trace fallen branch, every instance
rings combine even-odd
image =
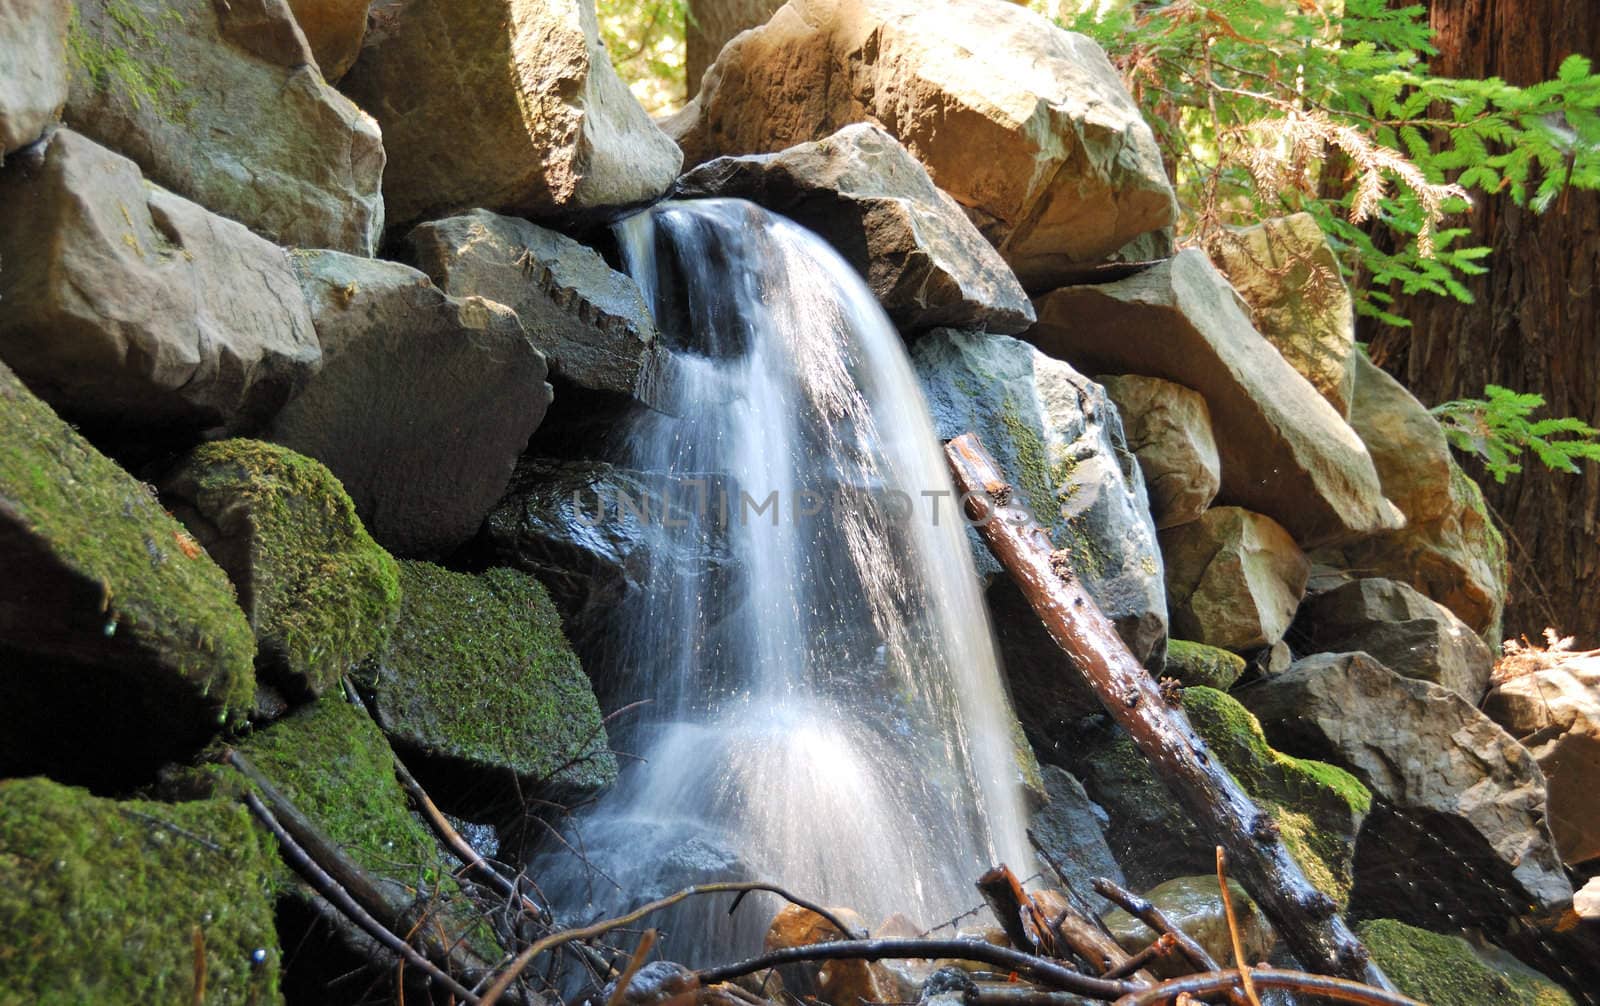
[[[1105,977],[1131,977],[1138,981],[1153,981],[1153,975],[1122,970],[1130,958],[1087,908],[1087,904],[1076,890],[1065,872],[1052,854],[1038,843],[1030,828],[1029,837],[1040,857],[1053,872],[1068,905],[1050,924],[1050,929],[1062,943]]]
[[[1263,910],[1293,953],[1311,969],[1390,988],[1365,948],[1339,916],[1336,903],[1310,883],[1265,817],[1226,771],[1213,762],[1201,737],[1164,701],[1157,684],[1133,656],[1070,569],[1070,555],[1052,551],[1045,531],[1030,519],[1020,524],[1008,520],[999,503],[1012,492],[994,461],[970,432],[948,443],[946,451],[956,486],[979,532],[1003,568],[1012,576],[1049,633],[1090,685],[1108,714],[1124,729],[1167,789],[1185,805],[1203,832],[1225,847]]]
[[[1220,966],[1203,947],[1174,923],[1158,908],[1147,900],[1104,878],[1094,880],[1095,891],[1143,923],[1160,936],[1171,937],[1180,951],[1197,972],[1216,972],[1220,970]]]
[[[1397,992],[1343,979],[1297,971],[1267,968],[1253,968],[1251,973],[1254,984],[1263,987],[1285,989],[1315,995],[1323,998],[1372,1006],[1426,1006]],[[1239,971],[1230,970],[1172,979],[1127,995],[1115,1001],[1114,1006],[1162,1006],[1175,1000],[1181,995],[1199,996],[1243,989]]]
[[[1111,979],[1124,977],[1134,974],[1153,962],[1165,958],[1177,950],[1178,940],[1170,933],[1162,933],[1156,940],[1121,964],[1104,972],[1101,977]]]
[[[1222,846],[1216,848],[1216,871],[1219,884],[1221,901],[1228,929],[1236,967],[1241,977],[1243,993],[1251,1006],[1262,1006],[1252,980],[1249,962],[1245,958],[1242,939],[1234,909],[1226,869],[1226,853]]]
[[[1003,864],[986,871],[976,883],[977,888],[1014,948],[1038,950],[1053,954],[1053,939],[1047,928],[1048,920],[1039,919],[1037,910],[1012,871]]]

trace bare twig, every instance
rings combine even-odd
[[[1425,1006],[1417,1001],[1399,993],[1352,981],[1291,970],[1261,968],[1254,970],[1253,979],[1258,986],[1304,992],[1324,998],[1373,1006]],[[1181,995],[1200,996],[1238,989],[1241,985],[1240,972],[1230,970],[1177,978],[1127,994],[1115,1002],[1114,1006],[1157,1006],[1174,1001]]]
[[[648,929],[643,935],[626,965],[617,977],[611,994],[607,999],[605,1006],[622,1006],[625,1001],[629,984],[645,962],[656,941],[657,933],[656,929]]]
[[[1177,950],[1177,939],[1169,933],[1162,933],[1156,940],[1121,964],[1104,972],[1101,977],[1111,979],[1126,977],[1131,975],[1155,961],[1165,957]]]
[[[1253,984],[1249,962],[1245,958],[1242,942],[1229,888],[1226,867],[1226,851],[1221,845],[1216,850],[1216,871],[1219,884],[1221,900],[1229,933],[1236,966],[1240,975],[1244,994],[1251,1006],[1262,1006]]]
[[[1199,972],[1216,972],[1220,970],[1219,965],[1201,945],[1186,934],[1157,907],[1147,900],[1104,878],[1097,878],[1094,882],[1094,887],[1097,892],[1142,922],[1157,934],[1171,936],[1177,944],[1178,949]]]

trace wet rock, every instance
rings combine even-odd
[[[1249,307],[1254,325],[1341,415],[1348,415],[1353,391],[1356,350],[1354,306],[1331,246],[1316,219],[1307,213],[1298,213],[1225,234],[1216,247],[1217,265]]]
[[[1489,642],[1497,644],[1508,579],[1505,542],[1488,515],[1480,490],[1454,461],[1441,428],[1430,412],[1395,380],[1358,354],[1355,364],[1356,379],[1350,422],[1371,452],[1385,494],[1401,509],[1408,521],[1407,527],[1317,553],[1319,561],[1404,582],[1446,607]]]
[[[279,1002],[280,951],[275,927],[272,879],[279,868],[276,846],[241,803],[212,799],[175,804],[101,799],[42,778],[0,780],[0,871],[8,880],[0,889],[0,926],[12,951],[3,967],[6,997],[16,1002],[145,1003],[200,1000],[197,980],[204,980],[203,1001],[226,1006]],[[203,938],[206,968],[197,978],[196,948]]]
[[[1144,233],[1169,227],[1176,209],[1154,138],[1103,52],[1085,37],[1063,31],[1023,7],[967,0],[931,5],[909,0],[792,0],[765,24],[730,41],[706,73],[698,97],[668,125],[692,165],[720,156],[775,152],[866,120],[892,133],[927,169],[934,183],[954,197],[1031,290],[1053,286],[1077,264],[1099,261]]]
[[[71,93],[65,113],[76,129],[137,162],[149,179],[282,245],[330,249],[372,255],[385,225],[380,182],[385,173],[384,139],[372,119],[324,81],[285,0],[252,0],[248,3],[214,4],[208,0],[82,0],[78,5]]]
[[[774,153],[718,158],[687,173],[679,180],[675,194],[688,197],[719,196],[745,198],[803,225],[828,241],[866,280],[895,325],[906,334],[943,326],[1009,333],[1021,332],[1035,321],[1032,306],[1011,270],[962,212],[960,204],[932,184],[927,172],[895,138],[876,125],[855,123],[823,139]]]
[[[1404,584],[1385,579],[1369,578],[1355,581],[1308,599],[1302,606],[1290,631],[1302,653],[1363,651],[1401,676],[1438,683],[1462,696],[1468,703],[1477,705],[1488,685],[1494,657],[1482,640],[1448,610]]]
[[[400,592],[396,562],[368,536],[342,486],[322,464],[275,445],[248,439],[209,443],[194,450],[162,483],[164,501],[230,578],[257,639],[257,674],[298,696],[320,695],[383,645],[399,609]]]
[[[13,163],[0,178],[0,290],[0,354],[40,395],[73,418],[142,429],[165,426],[249,428],[271,415],[319,367],[322,355],[303,295],[285,252],[235,223],[144,181],[136,164],[68,129],[59,129],[37,163]]]
[[[1143,896],[1197,942],[1217,961],[1234,960],[1233,946],[1216,874],[1173,878],[1144,893]],[[1229,880],[1230,894],[1246,961],[1254,962],[1265,960],[1276,942],[1276,935],[1254,902],[1237,882]],[[1121,909],[1113,909],[1101,918],[1114,939],[1130,954],[1143,950],[1160,935]],[[1163,960],[1152,967],[1152,972],[1159,978],[1177,977],[1188,972],[1184,961]]]
[[[792,995],[817,998],[831,1006],[853,1006],[861,1002],[886,1002],[895,991],[894,979],[880,963],[861,960],[841,960],[792,965],[777,969],[783,979],[784,989]],[[849,909],[833,908],[828,910],[855,932],[846,935],[815,912],[790,904],[780,909],[764,937],[763,948],[765,952],[839,941],[865,933],[866,927],[858,915]]]
[[[1067,366],[1010,337],[941,329],[924,336],[912,346],[912,360],[927,399],[937,434],[944,440],[972,430],[1013,483],[1013,503],[1027,503],[1057,547],[1070,553],[1073,569],[1140,661],[1159,660],[1166,632],[1166,606],[1154,530],[1138,466],[1126,444],[1118,415],[1102,388]],[[1010,589],[995,560],[972,531],[974,554],[980,575],[997,577],[990,591]],[[1062,678],[1060,648],[1049,642],[1040,656],[1041,687],[1054,688]],[[1002,625],[1001,641],[1014,691],[1028,693],[1012,663],[1013,652]],[[1026,724],[1032,701],[1018,697]]]
[[[657,387],[663,375],[665,350],[658,346],[655,325],[642,293],[631,278],[610,268],[597,252],[561,234],[520,219],[476,209],[466,214],[421,224],[407,237],[418,266],[445,292],[454,297],[479,296],[515,309],[535,346],[545,354],[552,375],[584,388],[628,395],[648,405],[657,406],[670,390]]]
[[[254,640],[225,574],[160,506],[152,492],[91,447],[0,366],[0,549],[0,667],[0,777],[46,772],[63,781],[110,787],[140,781],[164,761],[187,755],[219,729],[240,723],[252,705]]]
[[[1226,692],[1243,674],[1246,668],[1246,661],[1238,655],[1217,647],[1191,641],[1169,640],[1167,650],[1164,674],[1187,686],[1204,686]]]
[[[366,30],[368,9],[373,0],[288,0],[295,20],[302,31],[320,69],[326,80],[334,83],[344,76],[359,54]]]
[[[610,212],[652,201],[667,190],[681,166],[681,153],[654,125],[613,69],[599,37],[594,8],[590,3],[551,4],[530,0],[422,0],[386,7],[369,30],[359,58],[341,87],[381,123],[391,158],[382,181],[391,221],[400,224],[480,206],[549,221]]]
[[[1132,373],[1172,380],[1200,392],[1208,406],[1221,458],[1221,502],[1248,508],[1278,520],[1303,548],[1360,537],[1402,526],[1402,514],[1384,498],[1369,450],[1333,407],[1252,327],[1239,298],[1200,250],[1187,250],[1168,261],[1116,282],[1060,289],[1035,300],[1040,322],[1025,337],[1046,352],[1093,373]]]
[[[455,784],[431,787],[453,811],[476,820],[494,819],[499,804],[521,805],[528,796],[563,801],[585,798],[614,780],[617,768],[589,681],[561,632],[560,619],[543,588],[529,576],[509,569],[494,569],[478,576],[451,572],[427,563],[406,561],[400,564],[401,612],[387,649],[371,670],[357,679],[371,693],[375,719],[397,747],[431,762],[432,776],[456,779]]]
[[[1165,380],[1134,375],[1097,376],[1121,415],[1130,448],[1136,453],[1145,482],[1156,527],[1162,529],[1197,520],[1214,501],[1221,484],[1220,460],[1205,399],[1192,390]]]
[[[1374,814],[1363,835],[1355,897],[1367,914],[1397,911],[1424,918],[1433,902],[1460,907],[1450,914],[1455,926],[1476,917],[1500,919],[1519,905],[1559,911],[1573,896],[1552,841],[1546,817],[1546,786],[1537,763],[1514,739],[1456,693],[1432,683],[1403,678],[1364,654],[1317,654],[1239,693],[1239,697],[1260,719],[1272,744],[1300,755],[1324,759],[1349,770],[1386,806],[1387,814]]]
[[[633,1006],[645,1006],[683,1000],[678,997],[690,996],[698,1004],[699,981],[694,972],[682,965],[668,961],[658,960],[644,964],[631,977],[621,995],[617,995],[617,979],[608,983],[603,990],[601,998],[608,1003],[618,1002]]]
[[[1166,568],[1168,598],[1174,630],[1186,638],[1229,650],[1250,651],[1279,642],[1292,621],[1305,589],[1310,566],[1287,532],[1272,519],[1237,507],[1217,507],[1206,512],[1199,520],[1160,532],[1160,542]]]
[[[1474,946],[1462,937],[1431,932],[1390,919],[1374,919],[1359,923],[1355,929],[1375,962],[1401,993],[1432,1006],[1481,1006],[1487,1002],[1513,1006],[1572,1006],[1574,1000],[1559,985],[1504,953]]]
[[[417,557],[443,554],[470,538],[507,484],[516,459],[551,402],[544,358],[529,340],[515,314],[502,305],[478,298],[447,298],[421,273],[395,263],[365,260],[333,252],[301,252],[293,256],[325,354],[324,369],[274,418],[266,437],[323,462],[345,486],[373,537],[392,551]]]
[[[0,10],[0,64],[7,68],[0,80],[0,158],[39,139],[49,124],[58,120],[68,94],[67,38],[71,7],[54,0],[13,0]]]
[[[1563,861],[1574,865],[1600,858],[1600,807],[1594,796],[1600,789],[1600,655],[1571,659],[1552,669],[1538,671],[1498,683],[1483,702],[1483,711],[1522,743],[1536,759],[1546,779],[1549,797],[1549,823]]]
[[[1063,869],[1074,890],[1081,893],[1093,891],[1092,883],[1095,878],[1107,878],[1120,885],[1125,884],[1125,878],[1106,841],[1104,830],[1111,821],[1105,810],[1090,800],[1081,783],[1068,772],[1056,765],[1043,768],[1043,782],[1049,801],[1031,817],[1029,839]]]

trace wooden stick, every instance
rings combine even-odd
[[[1394,991],[1332,977],[1282,969],[1253,968],[1253,980],[1259,986],[1304,992],[1322,998],[1375,1006],[1426,1006],[1417,1001]],[[1199,996],[1240,989],[1240,972],[1233,970],[1221,972],[1187,976],[1144,988],[1116,1000],[1114,1006],[1159,1006],[1175,1001],[1182,995]]]
[[[1034,920],[1035,911],[1031,901],[1013,872],[1002,863],[985,872],[976,883],[977,888],[1011,943],[1018,950],[1031,951],[1054,948],[1043,948],[1041,936],[1043,926]]]
[[[1111,979],[1132,975],[1154,961],[1166,957],[1177,949],[1177,940],[1169,933],[1162,933],[1156,940],[1121,964],[1104,972],[1101,977]]]
[[[1179,950],[1198,972],[1216,972],[1220,970],[1220,966],[1203,947],[1174,923],[1158,908],[1147,900],[1104,878],[1099,878],[1094,881],[1096,891],[1143,923],[1160,936],[1170,936],[1176,943]]]
[[[1239,929],[1228,884],[1225,849],[1219,845],[1216,850],[1216,871],[1220,889],[1221,902],[1228,927],[1235,965],[1239,972],[1245,997],[1252,1006],[1262,1006],[1252,980],[1250,965],[1245,958],[1242,939]]]
[[[1009,499],[1011,489],[996,464],[970,432],[948,443],[946,451],[955,483],[982,538],[1025,595],[1049,633],[1094,690],[1105,710],[1127,733],[1169,791],[1186,806],[1199,828],[1228,850],[1238,872],[1293,953],[1310,969],[1392,989],[1364,946],[1338,915],[1336,903],[1311,884],[1272,829],[1257,826],[1265,817],[1226,771],[1215,763],[1199,735],[1162,698],[1158,686],[1114,632],[1114,628],[1069,569],[1070,556],[1051,552],[1047,534],[1034,521],[1008,521],[1017,511],[999,511],[999,500]]]
[[[1122,967],[1130,957],[1089,911],[1085,902],[1053,855],[1041,846],[1030,828],[1029,837],[1041,858],[1054,874],[1068,902],[1067,909],[1051,922],[1049,928],[1066,947],[1102,974]],[[1154,982],[1154,977],[1147,972],[1131,972],[1116,977],[1128,976],[1137,981]]]

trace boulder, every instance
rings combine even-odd
[[[1134,374],[1096,377],[1120,412],[1130,448],[1135,452],[1145,481],[1156,528],[1163,529],[1198,519],[1213,502],[1221,486],[1221,462],[1205,399],[1197,392],[1172,382]]]
[[[1208,875],[1177,877],[1143,893],[1143,897],[1198,943],[1217,961],[1233,961],[1234,947],[1215,872]],[[1254,902],[1237,882],[1229,879],[1230,897],[1245,958],[1249,963],[1266,960],[1277,939],[1274,931]],[[1111,935],[1129,954],[1141,952],[1161,935],[1125,911],[1117,907],[1100,918]],[[1174,978],[1190,972],[1186,961],[1167,958],[1152,965],[1151,971],[1159,978]]]
[[[250,440],[230,440],[202,445],[187,456],[162,484],[163,500],[231,579],[257,639],[257,675],[297,696],[319,696],[383,645],[400,607],[397,563],[366,533],[347,494],[323,464],[276,445]]]
[[[1163,263],[1112,283],[1063,288],[1035,300],[1040,322],[1025,337],[1044,351],[1093,373],[1132,373],[1175,381],[1200,392],[1208,406],[1221,459],[1221,500],[1277,519],[1304,549],[1400,527],[1404,517],[1382,494],[1373,461],[1362,441],[1325,399],[1251,325],[1240,300],[1201,251],[1190,249]]]
[[[1387,812],[1369,819],[1358,860],[1356,899],[1366,914],[1402,912],[1421,922],[1436,903],[1455,927],[1479,918],[1501,921],[1512,910],[1559,911],[1569,905],[1573,890],[1562,869],[1546,819],[1546,782],[1535,760],[1511,736],[1453,691],[1429,682],[1403,678],[1365,654],[1317,654],[1237,694],[1262,723],[1272,744],[1300,755],[1324,759],[1349,770],[1382,802]]]
[[[240,802],[209,800],[172,804],[101,799],[42,778],[0,780],[0,877],[0,927],[10,951],[0,961],[6,999],[19,1003],[145,1003],[198,1002],[228,1006],[281,1002],[279,979],[282,957],[275,929],[273,879],[279,869],[276,845]],[[197,949],[204,946],[204,970],[197,965]]]
[[[1271,646],[1280,640],[1292,622],[1304,592],[1311,567],[1289,534],[1271,518],[1236,507],[1215,507],[1195,521],[1160,532],[1173,629],[1183,637],[1228,650],[1249,651]]]
[[[1522,743],[1537,760],[1548,784],[1550,828],[1564,862],[1577,865],[1600,857],[1600,807],[1594,796],[1600,789],[1600,654],[1565,661],[1558,666],[1498,682],[1484,701],[1483,711]]]
[[[1462,696],[1469,704],[1477,705],[1487,687],[1494,659],[1487,645],[1451,612],[1403,583],[1379,578],[1365,578],[1312,597],[1303,604],[1289,633],[1302,653],[1363,651],[1401,676],[1438,683]]]
[[[1169,639],[1164,674],[1187,686],[1202,686],[1226,692],[1242,676],[1247,666],[1244,658],[1221,648],[1191,641]]]
[[[933,184],[926,171],[896,139],[877,125],[854,123],[825,138],[771,154],[721,157],[690,171],[679,180],[675,195],[690,197],[734,197],[747,199],[797,222],[823,237],[864,277],[895,325],[908,334],[942,326],[1018,334],[1035,321],[1032,305],[1007,264],[964,215],[959,204]]]
[[[1301,212],[1224,234],[1214,250],[1217,265],[1248,306],[1255,326],[1340,414],[1348,417],[1353,389],[1356,349],[1354,305],[1333,250],[1314,216]]]
[[[302,31],[320,69],[326,80],[336,82],[344,76],[359,54],[366,31],[368,10],[373,0],[288,0],[296,22]]]
[[[769,153],[818,139],[854,122],[874,122],[896,137],[927,169],[934,183],[955,198],[1030,290],[1050,288],[1082,264],[1100,261],[1142,235],[1171,225],[1177,209],[1153,134],[1105,55],[1093,42],[1019,6],[975,0],[928,4],[913,0],[792,0],[764,24],[731,40],[705,75],[698,96],[667,125],[693,165],[724,155]]]
[[[74,419],[133,429],[166,426],[248,428],[267,418],[318,369],[322,354],[298,283],[285,251],[250,233],[246,228],[146,182],[133,162],[68,129],[58,129],[37,162],[15,163],[0,178],[0,275],[0,356],[45,399]]]
[[[480,206],[549,221],[608,214],[653,201],[669,188],[681,165],[681,154],[652,122],[614,70],[599,37],[594,5],[586,0],[418,0],[382,8],[368,33],[357,62],[342,82],[343,90],[380,121],[391,157],[382,182],[391,221],[400,224]]]
[[[1487,1002],[1509,1006],[1574,1006],[1574,1000],[1560,985],[1501,951],[1475,946],[1459,935],[1448,935],[1420,929],[1392,919],[1371,919],[1357,924],[1356,931],[1374,961],[1400,993],[1433,1006],[1484,1006]]]
[[[1065,872],[1065,878],[1076,892],[1085,893],[1093,890],[1092,883],[1095,878],[1107,878],[1120,885],[1126,884],[1123,873],[1106,841],[1104,830],[1111,822],[1107,812],[1089,798],[1082,785],[1072,774],[1053,764],[1042,769],[1042,779],[1048,802],[1032,815],[1028,831],[1031,842]]]
[[[520,219],[477,210],[417,226],[407,237],[417,265],[444,291],[454,297],[480,296],[515,309],[535,346],[545,354],[551,375],[584,388],[631,396],[650,406],[661,405],[666,350],[658,344],[654,320],[639,288],[627,275],[613,270],[597,252],[563,235]]]
[[[543,588],[530,577],[510,569],[493,569],[479,576],[451,572],[425,562],[401,562],[402,612],[386,652],[359,681],[371,694],[375,719],[397,747],[432,762],[432,775],[456,777],[456,784],[433,786],[453,812],[481,821],[494,817],[496,798],[520,808],[528,796],[569,802],[591,795],[614,779],[617,768],[590,684],[561,631],[560,619]]]
[[[10,0],[0,8],[0,61],[7,69],[0,81],[0,158],[39,139],[49,124],[58,120],[68,94],[67,45],[71,7],[56,0]]]
[[[225,574],[158,504],[152,491],[88,445],[0,364],[0,552],[0,691],[0,777],[47,772],[61,780],[112,787],[140,782],[164,761],[189,754],[220,728],[239,724],[252,706],[254,641]]]
[[[1574,900],[1574,912],[1581,921],[1591,923],[1600,921],[1600,877],[1590,878],[1583,888],[1575,893]]]
[[[137,162],[149,179],[280,244],[373,255],[385,224],[380,184],[385,172],[384,140],[372,119],[325,82],[285,0],[214,3],[209,0],[82,0],[76,6],[72,84],[66,114],[76,129]]]
[[[408,555],[441,555],[469,539],[507,484],[515,461],[552,400],[544,359],[509,308],[478,298],[459,299],[443,295],[422,273],[395,263],[366,260],[334,252],[299,252],[293,257],[325,355],[324,369],[273,419],[266,437],[325,463],[344,486],[373,537],[391,550]]]
[[[1350,422],[1371,452],[1385,494],[1406,515],[1407,527],[1320,552],[1316,557],[1323,562],[1405,582],[1446,607],[1493,645],[1499,641],[1499,625],[1508,583],[1507,551],[1503,537],[1490,519],[1480,489],[1455,463],[1441,427],[1427,409],[1394,379],[1358,353]]]
[[[798,997],[818,1000],[831,1006],[855,1006],[862,1002],[886,1002],[896,991],[894,980],[881,963],[863,960],[841,960],[792,965],[779,969],[785,992]],[[848,909],[830,908],[830,912],[855,931],[845,935],[816,912],[788,903],[778,911],[763,940],[764,952],[845,940],[866,932],[866,927],[856,913]]]

